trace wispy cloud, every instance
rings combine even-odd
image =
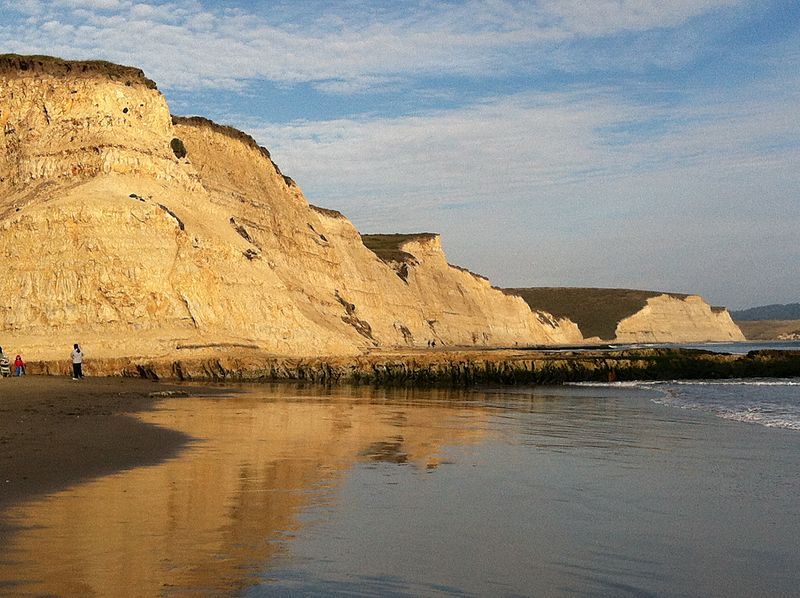
[[[369,118],[254,125],[250,130],[271,148],[283,167],[328,200],[352,207],[368,199],[372,205],[405,205],[412,199],[416,208],[448,202],[481,204],[489,196],[495,203],[522,200],[531,189],[553,189],[579,183],[591,185],[596,181],[705,167],[716,169],[755,168],[768,160],[795,161],[800,151],[800,125],[796,117],[796,107],[800,102],[800,83],[795,90],[761,97],[755,90],[747,103],[707,94],[676,105],[635,103],[620,91],[610,88],[584,88],[552,93],[525,93],[490,99],[465,107],[394,118]]]
[[[704,0],[661,2],[642,0],[599,0],[588,4],[574,0],[546,0],[537,3],[508,1],[404,4],[402,9],[370,9],[368,4],[327,5],[319,14],[301,16],[278,4],[268,15],[237,8],[216,7],[198,2],[134,2],[126,0],[59,1],[3,1],[4,12],[28,17],[12,27],[0,28],[0,44],[14,51],[61,54],[70,57],[100,57],[140,65],[164,86],[189,89],[226,86],[232,80],[264,79],[285,83],[313,82],[326,92],[350,93],[402,77],[445,73],[463,76],[480,76],[529,71],[534,64],[544,68],[576,68],[576,64],[559,51],[559,44],[625,32],[664,31],[696,17],[735,3],[731,0]],[[648,60],[657,65],[676,60],[676,46],[667,49],[656,47],[635,56],[637,62]],[[626,60],[617,52],[620,65]]]
[[[672,0],[668,1],[646,0],[596,0],[592,2],[581,0],[546,0],[540,4],[544,14],[549,15],[561,31],[588,36],[606,36],[626,31],[642,31],[657,28],[675,27],[694,17],[705,14],[716,9],[741,5],[741,0]]]

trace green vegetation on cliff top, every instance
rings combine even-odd
[[[156,82],[146,77],[141,69],[117,64],[100,60],[72,61],[50,56],[36,55],[0,54],[0,72],[37,72],[55,76],[74,76],[99,75],[107,77],[113,80],[122,80],[129,85],[136,83],[142,84],[151,89],[157,89]]]
[[[434,233],[416,233],[412,234],[365,234],[360,236],[365,246],[378,256],[383,262],[407,262],[415,260],[413,255],[401,249],[404,244],[414,241],[427,241],[436,238],[438,235]]]
[[[800,335],[800,319],[792,320],[734,320],[748,340],[778,340],[782,335],[785,339],[787,335]]]

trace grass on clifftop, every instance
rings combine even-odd
[[[369,234],[361,235],[362,241],[366,247],[372,251],[384,262],[406,262],[414,260],[414,256],[400,249],[400,247],[406,243],[413,241],[425,241],[435,239],[438,235],[432,233],[418,233],[414,234]]]
[[[313,211],[330,218],[337,219],[345,219],[345,216],[340,212],[336,210],[320,207],[309,203],[309,208]]]
[[[84,74],[106,76],[113,80],[126,80],[126,84],[139,83],[151,89],[157,89],[156,82],[146,77],[141,69],[100,60],[73,61],[51,56],[41,55],[0,54],[0,72],[40,72],[56,76],[80,75]]]
[[[683,294],[625,289],[548,287],[540,288],[520,288],[502,289],[507,293],[521,296],[532,309],[546,311],[558,317],[567,317],[578,325],[584,337],[598,337],[604,340],[611,340],[615,338],[616,328],[619,322],[642,309],[650,298],[665,294],[682,299],[688,296]]]
[[[256,140],[248,134],[231,126],[219,124],[205,117],[199,116],[181,116],[171,115],[172,125],[181,126],[206,127],[230,138],[241,142],[260,153],[264,157],[269,160],[277,174],[282,177],[288,187],[292,187],[296,185],[293,179],[283,174],[277,164],[272,160],[271,155],[268,149],[258,144]]]
[[[231,126],[219,124],[205,117],[199,116],[183,116],[171,115],[173,125],[181,125],[199,127],[206,127],[230,138],[241,142],[262,154],[267,158],[271,160],[271,153],[264,147],[259,145],[253,137],[242,131]]]

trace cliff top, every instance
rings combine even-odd
[[[320,207],[309,203],[309,208],[316,212],[331,218],[338,219],[344,219],[345,217],[342,213],[336,210]]]
[[[407,243],[415,241],[428,241],[437,238],[439,234],[431,233],[414,233],[410,234],[364,234],[360,236],[365,246],[378,256],[383,262],[406,262],[414,259],[413,255],[400,248]]]
[[[39,73],[57,77],[72,76],[103,76],[115,81],[124,81],[126,85],[141,84],[150,89],[157,89],[156,82],[146,77],[141,69],[117,64],[101,60],[73,61],[50,56],[36,55],[0,54],[0,74],[16,74],[28,72]]]
[[[608,340],[615,338],[616,327],[620,321],[641,310],[646,304],[648,299],[662,295],[666,295],[683,300],[689,295],[676,293],[668,293],[631,289],[581,288],[561,287],[542,287],[540,288],[518,288],[502,289],[507,293],[521,296],[532,309],[546,311],[558,317],[566,317],[576,323],[585,337],[597,337]],[[712,308],[718,311],[725,308]]]
[[[765,340],[769,341],[780,340],[789,340],[791,336],[800,336],[800,319],[792,320],[734,320],[748,340]]]
[[[180,116],[172,115],[172,123],[175,125],[182,125],[200,127],[207,127],[221,134],[236,140],[240,141],[246,145],[258,151],[267,158],[271,160],[271,153],[264,147],[259,145],[253,137],[242,131],[231,126],[219,124],[207,118],[199,116]]]
[[[268,149],[262,146],[250,135],[242,131],[231,126],[219,124],[205,117],[199,116],[181,116],[171,115],[173,125],[178,125],[200,127],[205,127],[230,138],[236,140],[257,151],[264,157],[271,162],[277,174],[282,176],[287,186],[291,187],[296,184],[293,179],[283,174],[277,164],[272,160],[271,155]]]
[[[466,268],[454,264],[448,263],[448,266],[455,269],[468,274],[474,277],[485,281],[490,282],[489,278],[480,274],[474,272]]]

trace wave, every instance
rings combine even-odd
[[[624,389],[631,388],[658,391],[658,396],[649,399],[654,403],[681,409],[704,412],[727,420],[760,425],[771,428],[780,428],[800,431],[800,378],[783,379],[680,380],[664,381],[590,382],[575,383],[573,386],[615,388]]]
[[[746,412],[742,413],[718,414],[721,418],[739,422],[759,424],[766,427],[775,428],[788,429],[800,431],[800,422],[790,417],[770,417],[757,413]]]
[[[770,380],[758,379],[731,379],[729,380],[698,380],[694,381],[686,380],[675,380],[664,382],[657,382],[654,384],[666,384],[680,386],[684,385],[687,386],[770,386],[781,387],[800,386],[800,379],[774,379]]]
[[[715,380],[706,379],[697,380],[675,379],[677,380],[655,381],[649,381],[645,380],[639,381],[595,382],[571,382],[565,384],[571,386],[589,387],[650,388],[660,386],[768,386],[785,387],[800,386],[800,379],[737,379]]]
[[[756,424],[771,428],[780,428],[800,431],[800,410],[796,407],[783,407],[772,405],[759,406],[750,404],[717,405],[698,401],[687,400],[686,398],[665,393],[664,396],[651,399],[654,403],[676,408],[704,412],[726,420],[752,424]]]
[[[583,382],[566,382],[564,386],[591,387],[625,388],[635,388],[646,387],[652,382],[644,381],[634,381],[612,382],[596,382],[587,381]]]

